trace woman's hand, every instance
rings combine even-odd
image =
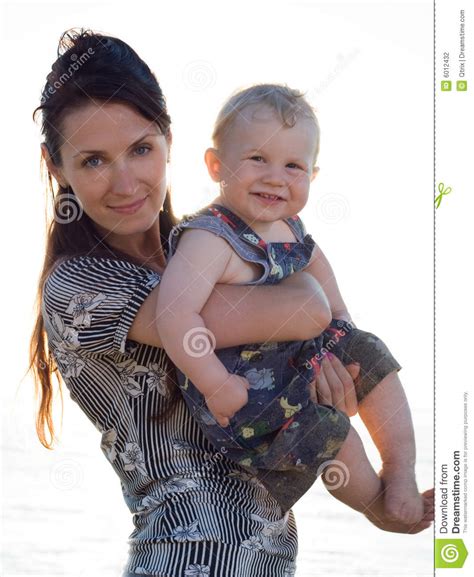
[[[350,417],[358,413],[358,406],[354,384],[360,370],[360,366],[356,364],[352,364],[345,367],[335,355],[329,353],[324,356],[320,367],[316,367],[316,374],[315,379],[310,385],[310,389],[311,399],[315,402],[321,404],[331,405],[344,412]]]

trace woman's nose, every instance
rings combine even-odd
[[[123,160],[114,161],[111,179],[111,187],[114,194],[129,196],[134,196],[136,188],[136,183],[133,172],[127,162]]]

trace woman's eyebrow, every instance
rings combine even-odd
[[[149,137],[151,137],[156,136],[160,134],[159,132],[150,132],[143,135],[133,142],[127,149],[129,149],[133,147],[145,139]],[[91,154],[103,154],[104,151],[100,150],[81,150],[72,157],[74,158],[80,155]]]

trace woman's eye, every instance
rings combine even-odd
[[[98,161],[100,161],[100,158],[96,157],[90,157],[83,162],[83,166],[87,166],[93,168],[100,166],[97,162]]]
[[[150,152],[151,147],[143,145],[138,147],[135,150],[138,154],[140,156],[146,155],[149,150]]]

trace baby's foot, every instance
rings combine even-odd
[[[422,495],[419,493],[416,482],[415,475],[413,468],[406,464],[398,464],[384,463],[380,476],[384,485],[384,504],[386,516],[389,519],[410,525],[418,522],[422,519],[424,512],[424,504]]]
[[[421,519],[414,523],[406,523],[387,518],[385,508],[382,503],[378,504],[376,500],[365,514],[369,521],[377,527],[384,531],[411,534],[416,534],[428,528],[431,524],[434,518],[434,489],[430,489],[420,495],[422,503],[423,511]]]

